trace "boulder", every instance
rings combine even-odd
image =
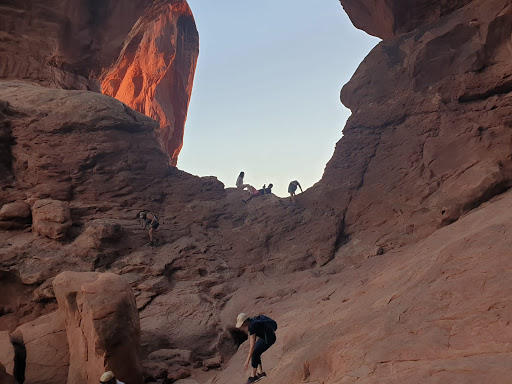
[[[115,253],[115,249],[113,249],[123,236],[124,232],[122,225],[111,220],[105,219],[97,219],[88,223],[85,230],[73,243],[76,255],[86,259],[97,257],[100,253],[104,256],[108,254]]]
[[[24,324],[19,327],[13,332],[12,337],[13,341],[24,347],[26,352],[25,377],[24,384],[37,384],[66,383],[68,372],[69,356],[64,317],[64,313],[59,310],[48,315],[40,317],[33,321]]]
[[[63,201],[48,199],[42,199],[35,202],[32,208],[33,212],[33,230],[42,236],[48,237],[57,240],[65,238],[68,230],[72,224],[70,211],[68,203]]]
[[[12,203],[4,204],[0,210],[0,220],[15,220],[19,219],[23,220],[31,217],[30,207],[28,204],[22,201],[18,201]]]
[[[149,354],[148,359],[152,361],[163,362],[169,365],[177,364],[184,366],[190,365],[194,360],[193,352],[189,350],[173,349],[160,349]]]
[[[9,332],[5,331],[0,331],[0,363],[4,368],[7,373],[11,375],[13,374],[15,353],[13,345],[12,345]]]
[[[139,356],[140,340],[140,330],[138,313],[133,292],[122,277],[113,273],[73,272],[63,272],[55,277],[53,284],[58,304],[64,315],[70,354],[68,382],[96,384],[100,373],[107,369],[113,371],[118,379],[127,384],[140,384],[144,381]]]
[[[220,368],[222,363],[222,358],[220,355],[209,359],[204,360],[202,365],[210,369]]]
[[[0,229],[13,229],[22,228],[30,224],[31,220],[31,215],[30,206],[26,202],[20,201],[9,203],[3,205],[0,210]]]

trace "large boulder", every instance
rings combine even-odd
[[[26,202],[20,201],[9,203],[3,205],[0,210],[0,229],[11,229],[22,228],[30,224],[31,220],[31,213],[30,206]]]
[[[68,382],[79,384],[97,384],[100,373],[106,370],[112,370],[120,380],[128,384],[139,384],[143,382],[141,366],[139,358],[140,338],[140,329],[138,313],[133,292],[121,276],[110,273],[92,273],[64,272],[55,277],[53,284],[56,297],[65,319],[70,354]]]
[[[124,233],[123,226],[114,221],[106,219],[97,219],[87,223],[85,231],[74,241],[72,245],[76,255],[84,259],[89,259],[96,258],[95,263],[96,267],[100,265],[100,259],[105,263],[116,257],[116,249]]]
[[[13,341],[24,347],[26,352],[25,369],[25,384],[39,384],[66,383],[68,374],[69,356],[65,325],[63,312],[59,310],[48,315],[40,317],[33,321],[22,325],[15,330],[12,335]]]
[[[42,236],[48,237],[57,240],[65,238],[68,230],[72,224],[69,203],[57,200],[47,199],[42,199],[35,202],[32,208],[33,210],[33,230]]]
[[[12,344],[9,332],[4,331],[0,331],[0,364],[2,364],[7,373],[12,375],[14,367],[14,361],[15,353],[14,348]]]

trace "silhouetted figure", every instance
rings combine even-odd
[[[270,194],[272,193],[271,190],[273,186],[273,184],[269,184],[267,188],[264,184],[263,187],[264,188],[257,190],[255,190],[247,200],[243,200],[244,203],[246,203],[255,197],[261,196],[266,194]]]
[[[289,183],[288,191],[290,194],[290,196],[292,203],[295,203],[295,193],[298,186],[300,189],[302,194],[303,191],[300,184],[297,180],[295,180]]]
[[[137,218],[142,221],[142,225],[144,229],[149,227],[150,246],[157,245],[159,240],[156,236],[155,232],[159,225],[158,219],[156,215],[148,211],[142,211],[138,213]]]
[[[245,174],[242,170],[239,175],[237,179],[236,184],[237,189],[244,190],[246,187],[250,195],[252,195],[256,190],[254,187],[248,184],[244,184],[243,181]]]

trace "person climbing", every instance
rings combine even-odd
[[[276,341],[275,331],[277,330],[277,323],[270,318],[264,315],[260,315],[255,317],[251,317],[245,313],[240,313],[237,317],[236,327],[248,332],[249,336],[249,352],[244,364],[244,371],[248,368],[249,362],[251,362],[252,370],[252,375],[247,379],[247,384],[249,384],[259,380],[267,376],[263,369],[261,359],[261,355],[273,345]]]
[[[142,221],[142,225],[145,230],[149,225],[149,235],[150,241],[149,246],[158,245],[159,240],[156,236],[155,232],[159,225],[159,222],[157,217],[155,214],[148,211],[142,211],[138,213],[137,217]]]
[[[124,384],[124,383],[116,379],[116,378],[112,371],[107,371],[101,376],[100,381],[101,384]]]
[[[245,200],[242,200],[245,204],[253,198],[267,194],[271,194],[272,193],[271,189],[273,188],[273,184],[269,184],[267,188],[266,185],[263,185],[263,188],[258,190],[254,190],[249,198]]]
[[[289,183],[288,191],[290,194],[290,196],[292,203],[295,203],[295,192],[297,189],[297,187],[299,187],[302,193],[303,191],[300,184],[297,180],[295,180]]]

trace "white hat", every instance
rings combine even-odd
[[[240,328],[243,324],[249,317],[249,315],[245,313],[240,313],[237,317],[237,319],[236,328]]]
[[[100,381],[102,383],[107,383],[113,379],[115,378],[115,377],[112,371],[107,371],[101,376]]]

